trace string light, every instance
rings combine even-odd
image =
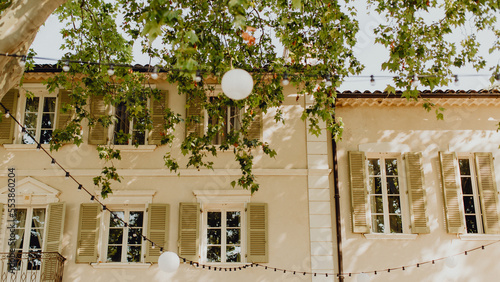
[[[371,86],[375,86],[375,80],[374,75],[370,75],[370,84]]]
[[[418,80],[419,76],[416,74],[415,73],[412,77],[411,81],[411,85],[414,87],[417,87],[419,82],[419,78]]]
[[[111,64],[108,69],[107,72],[109,76],[113,76],[115,71],[114,70],[114,66],[115,65]]]
[[[52,157],[51,164],[52,165],[54,166],[56,163],[55,159],[53,158]]]
[[[286,86],[289,85],[290,81],[289,81],[287,72],[285,72],[283,76],[282,83],[285,87]]]
[[[19,63],[20,67],[24,69],[25,68],[27,56],[25,55],[23,55],[20,60]]]
[[[69,60],[66,60],[63,67],[62,68],[64,72],[68,72],[70,69],[69,64]]]
[[[158,79],[158,68],[159,67],[155,66],[152,75],[151,73],[151,78],[154,80]]]
[[[4,118],[9,118],[10,116],[10,112],[8,111],[6,111],[4,116],[6,117]]]
[[[454,85],[457,86],[461,83],[459,83],[458,75],[454,75]]]
[[[326,77],[326,79],[325,86],[327,87],[331,87],[332,85],[330,74],[329,73]]]
[[[202,77],[200,71],[201,70],[197,70],[196,72],[195,81],[196,82],[198,83],[202,81]]]
[[[70,177],[70,173],[68,171],[67,173],[66,171],[65,176],[66,179]]]

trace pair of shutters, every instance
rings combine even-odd
[[[445,208],[446,215],[447,227],[449,233],[466,233],[463,199],[460,181],[460,176],[458,159],[456,153],[452,152],[448,153],[444,152],[439,152],[439,156],[441,169],[441,175]],[[478,189],[480,200],[484,231],[485,234],[500,234],[500,221],[498,205],[498,195],[494,173],[493,158],[491,153],[474,153],[474,160],[476,171]]]
[[[247,254],[246,261],[252,263],[264,263],[268,262],[268,234],[267,203],[247,203]],[[192,261],[198,261],[199,257],[199,251],[200,205],[199,203],[180,203],[179,220],[179,238],[178,242],[179,252],[179,256]]]
[[[81,204],[79,222],[79,227],[77,243],[76,263],[94,263],[98,262],[99,253],[97,248],[99,239],[99,234],[102,212],[102,206],[97,203],[91,203],[87,204]],[[149,204],[147,209],[148,213],[147,218],[147,232],[146,237],[162,247],[166,250],[168,245],[170,206],[167,204]],[[160,255],[160,248],[154,248],[150,242],[147,242],[147,246],[145,256],[145,262],[157,263]]]
[[[161,99],[157,101],[156,99],[151,99],[151,103],[150,107],[152,120],[153,124],[153,128],[149,131],[148,140],[148,145],[161,145],[161,141],[164,130],[163,126],[164,124],[164,111],[168,106],[168,91],[161,91]],[[89,136],[89,144],[99,145],[106,144],[108,140],[108,128],[105,128],[101,123],[97,123],[90,129]],[[91,115],[95,118],[106,116],[109,112],[106,104],[104,101],[103,96],[93,96],[90,100],[90,109]]]
[[[46,229],[42,247],[42,252],[52,252],[61,254],[62,248],[62,242],[65,214],[65,203],[62,202],[48,204],[47,213],[45,222],[46,224]],[[46,256],[42,261],[42,272],[43,276],[41,281],[57,281],[57,275],[60,271],[58,268],[58,260],[55,258],[50,259]],[[1,217],[3,215],[3,208],[7,209],[7,205],[0,204],[0,211],[2,211]],[[0,218],[1,221],[4,218]]]
[[[366,158],[364,152],[356,151],[348,152],[351,199],[352,224],[354,233],[370,233],[371,229],[370,224],[366,170]],[[421,153],[405,153],[404,157],[406,172],[406,185],[408,193],[411,225],[411,232],[415,234],[422,233],[430,233],[428,218],[426,214],[426,194],[423,185],[423,172],[422,168]]]
[[[192,97],[188,95],[187,99],[187,103],[186,116],[188,120],[195,116],[200,122],[188,122],[186,125],[186,136],[193,134],[197,136],[204,136],[204,115],[201,100],[199,97]],[[247,138],[252,139],[261,139],[262,117],[262,111],[259,109],[254,119],[249,126]]]
[[[63,104],[70,104],[71,102],[69,95],[69,91],[65,90],[60,90],[58,97],[58,111],[57,118],[55,124],[57,129],[61,129],[66,127],[72,119],[74,112],[74,110],[62,113]],[[12,144],[14,137],[14,129],[16,125],[13,119],[4,117],[0,125],[0,144]],[[8,109],[13,116],[17,110],[17,106],[19,94],[19,90],[10,90],[2,99],[2,104]]]

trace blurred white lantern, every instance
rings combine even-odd
[[[222,89],[225,95],[231,99],[235,100],[239,100],[244,99],[249,96],[253,89],[253,79],[251,75],[247,71],[240,69],[234,69],[225,73],[222,79],[221,83]]]
[[[160,269],[165,272],[169,273],[177,271],[178,268],[180,263],[179,258],[177,254],[173,252],[165,252],[160,255],[160,256],[158,260],[158,264]]]
[[[357,275],[357,282],[369,282],[370,280],[370,278],[368,274],[365,273],[361,273]]]
[[[451,257],[447,257],[445,260],[445,265],[450,268],[452,268],[456,267],[458,263],[457,259],[453,256]]]

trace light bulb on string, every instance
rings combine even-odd
[[[151,72],[151,78],[154,80],[158,79],[158,68],[159,67],[155,66],[153,72],[152,74]]]
[[[290,82],[288,78],[288,74],[285,72],[283,76],[282,83],[284,86],[290,85],[289,84]]]
[[[4,116],[6,117],[4,118],[9,118],[10,116],[10,112],[8,111],[6,111]]]
[[[460,83],[459,82],[458,75],[454,75],[454,84],[455,86],[459,86]]]
[[[197,70],[196,72],[195,81],[196,82],[198,83],[202,81],[202,77],[200,71],[201,70]]]
[[[417,87],[419,83],[418,76],[419,75],[415,74],[412,77],[411,82],[411,86],[413,87]]]
[[[111,64],[108,69],[107,72],[107,73],[109,76],[113,76],[115,71],[114,70],[114,66],[115,65]]]
[[[56,164],[56,160],[53,158],[52,157],[51,164],[51,165],[55,165]]]
[[[374,75],[370,75],[370,84],[371,86],[375,86],[375,82]]]
[[[62,68],[64,72],[68,72],[70,70],[69,61],[67,61],[69,60],[65,61],[64,66]]]
[[[498,74],[495,74],[495,78],[497,82],[500,82],[500,73],[496,73]]]
[[[21,58],[19,62],[20,67],[24,69],[25,68],[27,56],[26,55],[22,55],[24,56],[21,56]]]
[[[325,85],[327,87],[331,87],[332,85],[331,76],[329,74],[326,76],[326,80]]]

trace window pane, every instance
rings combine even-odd
[[[40,141],[40,143],[44,144],[48,144],[50,142],[52,135],[52,130],[41,130]]]
[[[219,246],[209,246],[207,249],[207,261],[210,262],[221,262],[221,247]]]
[[[231,212],[227,212],[227,227],[240,227],[240,212],[238,211],[235,211]]]
[[[398,175],[397,163],[397,159],[387,159],[385,160],[386,168],[386,174],[389,175]]]
[[[122,244],[123,240],[123,229],[119,228],[120,229],[110,229],[109,232],[109,236],[108,243],[111,244]]]
[[[43,229],[31,229],[30,235],[29,248],[32,249],[41,249],[42,247],[42,243]]]
[[[53,114],[43,114],[42,117],[42,121],[41,128],[45,128],[52,129],[54,125],[54,119],[55,115]]]
[[[33,97],[32,99],[28,98],[26,99],[26,103],[25,112],[38,112],[39,102],[39,97]]]
[[[374,215],[376,216],[372,216],[372,229],[374,233],[384,233],[385,228],[384,227],[384,216],[382,215]]]
[[[25,116],[24,122],[24,126],[29,129],[33,129],[36,128],[37,123],[37,119],[38,115],[37,113],[26,113]]]
[[[16,209],[15,211],[15,215],[16,219],[14,223],[15,224],[14,227],[17,228],[23,228],[25,227],[27,210],[25,209]]]
[[[465,196],[463,197],[464,205],[464,209],[466,214],[474,214],[475,212],[474,200],[473,196]]]
[[[221,225],[221,212],[208,212],[207,217],[207,221],[208,227],[220,227]]]
[[[141,244],[142,242],[142,238],[141,236],[142,232],[142,228],[131,228],[129,229],[128,238],[128,244]]]
[[[210,244],[221,244],[221,230],[219,229],[208,229],[207,232],[207,243]]]
[[[141,256],[141,246],[130,246],[129,248],[128,246],[127,257],[127,262],[140,262]]]
[[[381,178],[379,177],[370,177],[369,182],[369,193],[372,194],[382,194],[382,189]]]
[[[465,218],[467,230],[467,233],[478,233],[477,220],[476,215],[466,215]]]
[[[240,262],[241,260],[241,247],[237,246],[229,246],[227,247],[226,248],[226,262]]]
[[[470,177],[461,177],[461,185],[463,194],[469,194],[469,195],[473,194],[471,179]]]
[[[34,139],[30,137],[29,133],[31,136],[35,136],[35,130],[27,130],[28,134],[27,133],[23,134],[22,140],[22,144],[33,144],[35,143]]]
[[[401,215],[391,215],[389,216],[390,224],[390,229],[391,233],[402,233],[402,222]]]
[[[143,227],[143,212],[141,211],[133,211],[135,212],[130,212],[129,217],[129,226],[132,227]]]
[[[124,225],[122,219],[123,221],[124,219],[124,212],[122,211],[115,211],[117,212],[113,212],[119,219],[114,218],[113,216],[114,215],[110,213],[110,227],[123,227]],[[121,220],[119,220],[120,218]]]
[[[380,159],[369,159],[368,162],[369,175],[380,175]]]
[[[399,189],[399,185],[398,178],[396,177],[388,177],[386,178],[387,182],[387,193],[390,194],[398,194],[400,193]]]
[[[107,259],[108,262],[120,262],[121,260],[122,247],[120,246],[108,246]]]
[[[39,251],[30,251],[28,255],[28,259],[27,264],[28,262],[27,269],[30,270],[39,270],[41,265],[41,252]]]
[[[145,131],[135,131],[134,129],[132,139],[132,144],[135,145],[144,145],[145,143]]]
[[[459,164],[460,174],[463,175],[471,175],[470,170],[470,168],[469,159],[459,159]]]
[[[229,244],[240,244],[240,229],[227,229],[226,239],[226,243]]]
[[[56,97],[47,97],[46,96],[44,105],[43,110],[43,112],[55,112]]]
[[[383,200],[382,196],[371,196],[371,209],[372,213],[383,213]]]
[[[126,105],[125,103],[121,103],[115,107],[115,119],[116,117],[114,132],[114,144],[118,144],[123,145],[128,144],[128,141],[126,135],[131,133],[130,132],[130,123],[128,114],[126,110]]]
[[[401,212],[400,201],[400,197],[398,196],[390,196],[388,197],[389,213],[393,213],[400,214]]]
[[[14,248],[17,249],[22,249],[24,245],[24,233],[25,229],[15,229],[15,235]]]

